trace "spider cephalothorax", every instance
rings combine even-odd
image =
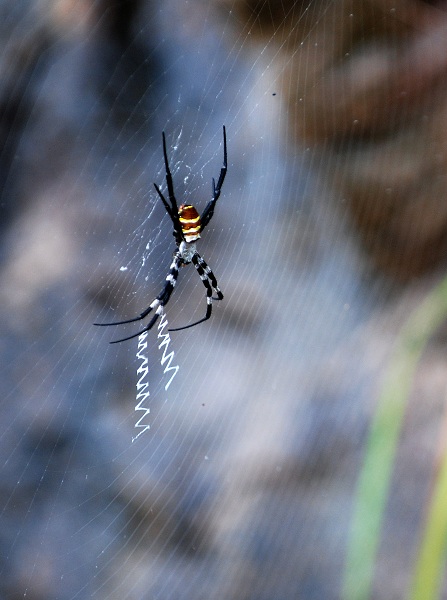
[[[135,322],[143,319],[154,309],[154,314],[148,325],[138,332],[125,338],[110,342],[115,343],[134,338],[150,330],[163,312],[163,308],[169,300],[176,283],[180,267],[192,263],[197,271],[206,290],[207,307],[205,317],[189,325],[169,330],[176,331],[192,327],[209,319],[211,315],[213,299],[222,301],[223,295],[218,286],[217,281],[211,269],[197,251],[195,242],[201,237],[201,233],[213,216],[216,202],[220,196],[221,190],[227,171],[227,159],[226,130],[223,126],[224,160],[217,183],[212,178],[212,186],[213,196],[200,216],[192,204],[182,204],[178,207],[174,192],[172,177],[167,156],[165,134],[162,132],[163,147],[168,193],[168,201],[164,196],[158,186],[154,183],[155,188],[173,224],[174,229],[173,234],[177,245],[164,286],[161,292],[141,314],[134,318],[122,321],[110,323],[96,324],[102,326],[119,325]],[[213,289],[217,297],[213,298]]]

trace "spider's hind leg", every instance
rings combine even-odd
[[[206,298],[207,304],[206,315],[201,319],[186,326],[168,329],[171,331],[177,331],[189,328],[199,324],[209,319],[212,313],[212,304],[213,300],[222,300],[224,296],[217,284],[217,281],[211,269],[204,260],[198,253],[195,253],[192,258],[192,262],[197,271],[206,290]],[[217,298],[212,297],[213,287],[217,295]]]
[[[123,321],[111,323],[96,324],[102,326],[119,325],[133,322],[141,320],[147,316],[151,311],[155,309],[155,313],[146,327],[136,333],[124,338],[112,341],[111,344],[119,343],[125,341],[135,338],[148,331],[153,327],[157,320],[163,313],[163,308],[168,302],[176,284],[180,263],[181,265],[181,257],[180,252],[176,251],[168,274],[166,277],[165,284],[161,292],[151,303],[148,308],[137,317]]]
[[[202,274],[203,273],[210,282],[212,287],[218,296],[211,299],[216,300],[223,300],[224,296],[218,285],[215,275],[211,269],[202,257],[198,254],[195,255],[196,263],[193,257],[193,263],[197,270],[203,282],[204,280]]]

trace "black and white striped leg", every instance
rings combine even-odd
[[[212,288],[216,291],[217,297],[213,297],[214,300],[221,300],[224,298],[223,294],[218,286],[216,278],[213,272],[203,258],[199,254],[195,254],[197,262],[201,267],[204,272],[211,283]],[[195,265],[197,270],[198,270],[197,266]],[[193,262],[194,264],[194,258]],[[200,276],[200,271],[199,274]]]
[[[166,278],[166,282],[162,291],[153,301],[146,310],[144,310],[141,314],[134,318],[117,322],[107,323],[95,323],[95,325],[102,326],[120,325],[139,321],[143,319],[154,309],[155,313],[147,326],[140,331],[130,336],[109,342],[113,344],[132,339],[150,330],[163,312],[163,308],[168,302],[176,284],[176,283],[181,262],[181,254],[177,251],[170,266],[169,272]]]
[[[186,326],[169,329],[169,331],[177,331],[189,328],[208,320],[211,316],[212,312],[212,305],[213,299],[219,300],[223,299],[223,295],[220,289],[218,288],[216,279],[211,269],[198,253],[195,253],[192,258],[192,262],[197,271],[206,290],[206,294],[207,308],[205,317]],[[219,297],[213,298],[212,293],[212,289],[213,287]]]

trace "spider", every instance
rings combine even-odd
[[[110,342],[111,343],[118,343],[132,339],[150,330],[163,312],[163,308],[168,302],[176,284],[180,266],[193,264],[206,290],[206,313],[204,317],[197,321],[185,326],[171,329],[168,331],[178,331],[195,326],[211,318],[213,300],[222,300],[224,296],[219,287],[214,273],[197,251],[195,242],[201,237],[201,233],[213,217],[216,203],[220,196],[222,187],[227,171],[227,151],[225,126],[223,126],[223,134],[224,156],[223,163],[217,183],[212,178],[212,198],[208,203],[200,216],[193,204],[182,204],[178,207],[167,155],[165,133],[162,133],[163,150],[166,174],[166,180],[169,203],[158,186],[154,183],[155,188],[173,224],[173,234],[177,248],[174,254],[163,289],[147,308],[136,317],[118,322],[106,323],[95,323],[95,325],[102,326],[120,325],[143,320],[153,309],[155,312],[147,326],[133,335]],[[213,290],[215,291],[217,297],[213,297]]]

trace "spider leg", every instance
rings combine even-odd
[[[167,154],[165,133],[162,131],[163,149],[164,159],[165,163],[166,177],[166,181],[168,189],[169,198],[174,216],[178,216],[178,207],[174,191],[173,181],[171,173]]]
[[[95,326],[109,326],[120,325],[135,322],[143,319],[152,311],[154,307],[158,305],[157,298],[150,304],[150,306],[139,315],[137,317],[129,319],[116,322],[102,323],[94,323]]]
[[[177,245],[179,245],[183,239],[183,235],[178,217],[173,213],[171,208],[166,200],[159,187],[154,182],[154,186],[159,196],[162,201],[167,212],[170,217],[173,224],[174,230],[173,234],[175,238]]]
[[[201,216],[201,226],[203,231],[205,226],[209,223],[214,213],[215,205],[220,196],[222,186],[224,182],[227,171],[227,154],[226,131],[225,126],[223,126],[224,159],[223,163],[218,180],[217,186],[214,177],[212,180],[213,197],[207,205],[204,210]]]
[[[225,297],[218,286],[216,278],[212,270],[201,256],[196,252],[196,258],[197,262],[201,267],[207,277],[211,283],[212,287],[215,291],[218,297],[213,297],[214,300],[221,300]],[[200,271],[199,274],[200,276]]]
[[[138,337],[142,334],[150,330],[151,329],[162,312],[163,306],[160,304],[157,309],[156,312],[147,326],[140,331],[127,337],[116,340],[109,342],[110,344],[114,344],[129,340]]]
[[[175,226],[176,224],[175,219],[174,221],[172,210],[165,198],[160,189],[156,183],[154,183],[154,186],[168,214],[171,218]]]
[[[169,331],[178,331],[192,327],[201,323],[209,319],[212,313],[212,300],[222,300],[224,296],[218,286],[217,281],[211,269],[204,260],[198,253],[195,253],[192,258],[192,262],[197,271],[206,290],[206,294],[207,308],[205,317],[195,322],[185,326],[176,328],[170,328]],[[218,297],[217,298],[213,298],[212,293],[213,287],[216,292]]]
[[[158,186],[154,183],[155,188],[161,200],[173,223],[174,229],[174,235],[178,244],[184,239],[182,230],[178,215],[178,205],[175,196],[172,176],[169,165],[167,153],[165,133],[162,131],[163,151],[165,165],[166,177],[170,206]]]
[[[117,343],[131,339],[140,335],[151,329],[163,311],[163,307],[167,304],[175,287],[181,262],[181,257],[180,252],[177,251],[171,264],[169,272],[166,277],[166,281],[162,291],[141,314],[134,318],[117,322],[107,323],[96,323],[93,325],[102,326],[120,325],[138,321],[143,319],[155,308],[155,313],[148,325],[140,331],[130,336],[110,342],[111,343]]]

